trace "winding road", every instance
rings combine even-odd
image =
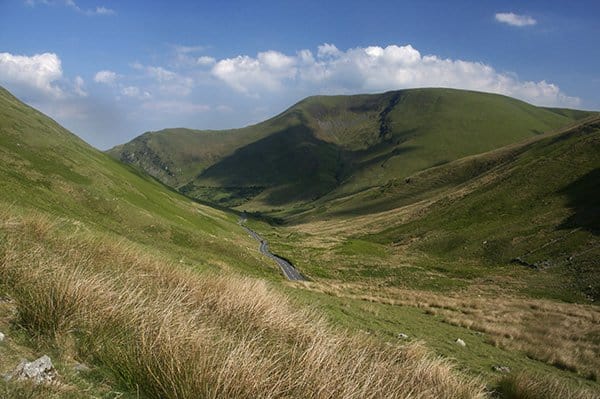
[[[261,253],[270,258],[274,260],[278,265],[284,274],[289,280],[294,281],[306,281],[306,278],[301,275],[298,271],[291,263],[284,259],[270,252],[269,249],[268,242],[261,237],[258,233],[244,225],[247,219],[241,218],[239,222],[240,226],[245,229],[248,233],[260,243],[259,249]]]

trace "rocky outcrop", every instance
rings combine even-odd
[[[45,384],[55,382],[58,375],[54,367],[50,358],[46,355],[45,355],[31,362],[24,359],[6,379],[25,380],[29,380],[36,384]]]

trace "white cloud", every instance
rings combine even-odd
[[[183,54],[187,54],[200,52],[205,50],[205,46],[196,45],[196,46],[177,45],[173,45],[173,47],[176,53]]]
[[[191,46],[183,45],[170,45],[174,53],[174,56],[170,64],[175,67],[193,67],[199,64],[198,59],[194,54],[204,51],[207,47],[200,45]],[[206,57],[200,57],[201,60]]]
[[[340,55],[341,53],[338,48],[334,45],[333,44],[325,43],[325,44],[318,46],[318,50],[317,55],[320,58],[325,58],[329,56],[332,57],[336,57]]]
[[[208,56],[202,56],[197,58],[196,63],[199,65],[205,66],[209,66],[215,64],[216,61],[215,58]]]
[[[151,94],[147,91],[140,90],[140,88],[135,86],[126,86],[121,89],[121,94],[127,97],[135,98],[140,99],[147,99],[151,98]]]
[[[115,11],[111,9],[101,6],[99,7],[97,7],[92,15],[114,15],[115,13]]]
[[[57,84],[62,78],[63,74],[60,57],[53,53],[49,53],[37,54],[32,56],[14,55],[10,53],[0,53],[0,82],[14,90],[28,97],[41,97],[60,98],[64,96],[64,92]]]
[[[113,15],[117,13],[113,10],[102,6],[98,6],[94,8],[85,9],[80,7],[74,0],[26,0],[25,3],[30,6],[42,5],[51,6],[64,6],[69,8],[81,14],[88,16],[104,16]]]
[[[80,76],[76,76],[74,80],[74,91],[78,96],[82,97],[86,97],[89,95],[88,94],[85,89],[85,84],[84,79]]]
[[[538,82],[521,81],[513,75],[496,71],[492,66],[477,62],[441,58],[434,55],[423,55],[410,45],[381,47],[377,46],[360,47],[342,51],[332,44],[319,45],[316,59],[309,50],[303,50],[292,56],[274,51],[261,52],[255,57],[243,55],[218,61],[212,69],[212,74],[235,90],[256,97],[268,92],[295,91],[305,94],[322,93],[349,93],[372,92],[415,87],[445,87],[476,90],[504,94],[542,105],[553,105],[574,106],[580,103],[579,99],[565,95],[558,87],[543,80]]]
[[[151,66],[147,66],[146,70],[150,76],[156,78],[159,82],[163,82],[172,80],[176,78],[176,73],[172,71],[170,71],[162,67]]]
[[[186,96],[190,94],[194,84],[194,80],[190,77],[185,76],[159,66],[148,66],[142,67],[146,72],[147,75],[158,83],[158,89],[162,92],[171,95]]]
[[[101,70],[95,74],[94,79],[95,82],[110,85],[114,85],[119,76],[118,75],[118,74],[112,71],[108,70]]]
[[[536,25],[537,21],[533,18],[529,16],[525,15],[521,15],[510,12],[511,13],[496,13],[495,16],[496,21],[510,25],[520,27]]]
[[[216,63],[212,70],[213,75],[222,80],[235,89],[241,92],[249,94],[256,94],[257,90],[263,88],[271,91],[275,91],[281,89],[283,80],[294,78],[297,73],[297,58],[292,56],[288,56],[276,51],[269,51],[258,53],[257,58],[253,58],[248,56],[239,56],[235,58],[223,59]]]

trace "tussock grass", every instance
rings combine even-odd
[[[432,356],[422,345],[388,346],[369,338],[334,330],[317,315],[308,311],[294,308],[284,295],[276,292],[263,281],[230,276],[199,274],[172,263],[136,244],[91,232],[70,233],[66,226],[39,215],[15,217],[13,210],[4,210],[0,227],[0,281],[17,306],[19,323],[36,337],[57,343],[71,340],[78,358],[111,371],[124,385],[149,397],[174,398],[290,398],[477,398],[485,396],[480,382],[460,375],[448,362]]]
[[[482,295],[477,292],[462,292],[443,295],[433,292],[378,287],[378,295],[374,295],[372,287],[364,287],[358,284],[314,283],[308,288],[340,297],[357,298],[375,302],[416,307],[424,309],[428,314],[441,316],[446,323],[485,333],[489,343],[504,349],[524,352],[530,357],[560,368],[576,372],[589,379],[598,381],[600,366],[600,342],[597,337],[600,326],[600,310],[597,306],[563,303],[547,300],[510,297],[499,295]]]
[[[498,394],[507,399],[537,399],[558,398],[581,399],[596,399],[600,398],[600,394],[591,391],[585,388],[574,388],[564,384],[559,381],[549,379],[538,375],[534,376],[527,374],[519,374],[519,375],[507,377],[501,381]]]

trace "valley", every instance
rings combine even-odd
[[[309,97],[273,118],[253,126],[220,132],[173,129],[148,133],[102,154],[49,118],[0,89],[0,238],[0,330],[10,338],[0,345],[0,372],[9,374],[17,358],[51,353],[61,385],[42,387],[3,380],[0,391],[8,397],[270,397],[451,398],[598,397],[600,301],[599,226],[600,117],[598,113],[539,107],[496,94],[446,89],[414,89],[371,95]],[[89,371],[73,371],[82,362]]]

